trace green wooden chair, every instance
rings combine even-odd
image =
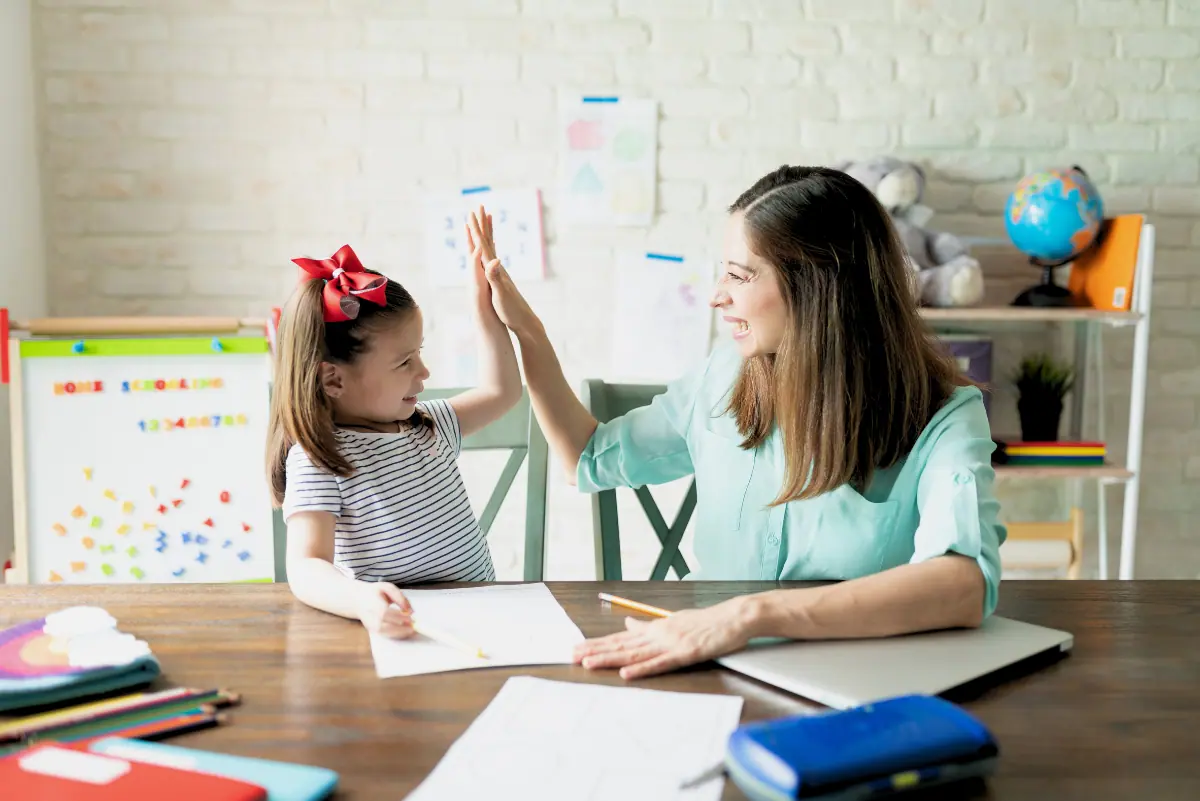
[[[482,532],[487,536],[525,458],[529,459],[527,472],[524,559],[523,576],[525,581],[542,581],[544,576],[547,503],[548,444],[533,414],[527,391],[518,404],[504,416],[487,427],[464,439],[462,450],[507,450],[511,452],[481,516],[479,522]],[[280,510],[275,510],[275,581],[286,581],[286,528]],[[461,388],[441,388],[424,390],[421,400],[445,399],[462,392]]]
[[[668,525],[649,489],[644,486],[633,490],[662,547],[650,574],[650,580],[664,580],[672,568],[680,580],[691,571],[678,548],[696,506],[697,496],[696,484],[693,478],[673,523]],[[616,490],[605,490],[592,495],[593,528],[597,578],[604,580],[623,580]],[[607,422],[637,408],[648,405],[654,397],[667,391],[664,385],[610,384],[596,379],[584,381],[581,400],[598,422]]]

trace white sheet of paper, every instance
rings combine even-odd
[[[510,678],[491,702],[408,799],[412,801],[476,801],[483,798],[559,801],[566,799],[618,799],[622,801],[717,801],[725,783],[721,777],[682,790],[680,786],[722,761],[729,736],[738,725],[743,704],[742,697],[583,684],[521,676]]]
[[[431,195],[427,200],[425,211],[425,236],[427,268],[434,286],[466,286],[471,278],[466,270],[469,251],[464,227],[470,213],[481,205],[492,215],[494,239],[498,258],[517,282],[540,280],[545,277],[545,252],[540,190],[534,188],[491,189],[484,186],[455,192],[444,192]]]
[[[550,664],[571,664],[573,647],[584,640],[583,634],[566,613],[543,582],[440,590],[405,590],[415,619],[482,649],[487,658],[481,659],[462,650],[418,635],[402,640],[371,634],[370,641],[378,677],[385,678],[465,669],[517,665]]]
[[[708,304],[713,291],[713,268],[700,260],[680,255],[621,251],[617,257],[617,284],[615,316],[612,340],[611,372],[615,381],[667,383],[695,366],[707,356],[712,342],[712,310]]]
[[[565,102],[560,108],[559,136],[560,144],[558,186],[560,219],[567,222],[641,226],[651,225],[656,205],[658,103],[652,99],[628,97],[607,98],[576,98]]]

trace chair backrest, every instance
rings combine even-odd
[[[525,533],[523,577],[525,581],[541,581],[544,575],[549,451],[547,442],[536,420],[527,390],[514,408],[492,424],[464,439],[463,450],[511,450],[510,456],[479,519],[481,530],[487,535],[524,460],[528,458],[526,489]],[[463,388],[425,389],[421,400],[446,399],[463,392]]]
[[[651,572],[650,580],[664,580],[671,569],[681,579],[691,571],[680,552],[679,546],[696,505],[697,495],[694,478],[674,520],[669,526],[647,487],[636,487],[634,492],[662,548]],[[592,496],[593,530],[595,549],[596,577],[602,580],[623,580],[616,490],[603,490]],[[654,397],[666,391],[666,385],[624,384],[611,384],[595,378],[583,383],[582,401],[599,423],[607,422],[650,403]]]
[[[517,405],[497,421],[464,439],[462,450],[507,450],[511,452],[479,520],[480,529],[487,535],[524,460],[528,457],[523,576],[525,581],[541,581],[544,575],[547,505],[548,445],[533,413],[529,397],[526,391]],[[279,510],[275,510],[275,548],[276,582],[286,581],[286,525]],[[447,399],[465,390],[461,388],[426,389],[421,396],[422,400]]]

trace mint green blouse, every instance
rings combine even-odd
[[[785,477],[784,455],[777,430],[755,450],[740,449],[742,438],[731,415],[721,414],[740,367],[740,354],[733,347],[721,347],[698,369],[670,384],[652,403],[597,427],[576,467],[578,488],[584,492],[659,484],[694,474],[698,493],[693,546],[699,568],[687,578],[703,580],[845,580],[954,552],[976,560],[986,581],[985,616],[995,609],[1001,575],[999,550],[1007,531],[998,519],[999,505],[993,493],[992,441],[981,392],[975,387],[959,387],[928,423],[905,460],[876,473],[865,496],[847,484],[818,497],[770,507]]]

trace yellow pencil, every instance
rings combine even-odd
[[[656,617],[669,617],[672,613],[663,609],[627,599],[605,593],[599,593],[599,598],[603,601],[622,606]]]
[[[449,646],[458,648],[472,655],[482,659],[488,658],[481,648],[467,643],[448,633],[418,622],[414,618],[412,625],[415,632],[428,638]]]

